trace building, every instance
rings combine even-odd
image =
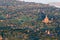
[[[45,16],[44,20],[42,20],[42,22],[47,24],[53,22],[50,20],[49,19],[46,14],[46,18]]]

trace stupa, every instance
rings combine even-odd
[[[45,16],[44,20],[41,21],[45,23],[47,23],[45,24],[51,23],[51,22],[47,16],[46,14],[46,18]]]

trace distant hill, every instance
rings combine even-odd
[[[44,4],[40,3],[28,2],[21,1],[11,0],[0,0],[0,9],[3,16],[5,16],[4,18],[7,16],[5,15],[9,16],[11,18],[9,19],[14,19],[15,18],[16,20],[17,16],[19,18],[23,15],[28,16],[34,18],[36,17],[34,16],[36,16],[41,12],[42,12],[47,15],[51,15],[55,16],[56,15],[60,15],[60,8],[54,7],[55,6],[51,6],[48,4]],[[9,15],[8,15],[8,14],[9,14]]]

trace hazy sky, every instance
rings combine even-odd
[[[55,2],[60,2],[60,0],[23,0],[21,1],[32,2],[42,3],[46,3]]]

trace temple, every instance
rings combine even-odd
[[[47,23],[45,24],[51,23],[51,22],[47,16],[46,14],[46,18],[45,16],[44,20],[41,21],[45,23]]]

